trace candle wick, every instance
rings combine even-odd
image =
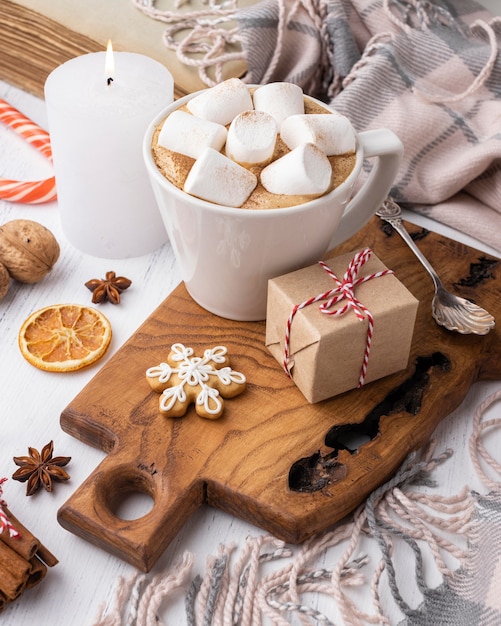
[[[107,78],[107,85],[110,86],[110,85],[113,81],[114,79],[112,77],[108,77],[110,78]]]

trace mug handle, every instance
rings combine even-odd
[[[396,178],[403,154],[403,144],[396,134],[387,128],[360,132],[358,137],[363,149],[364,158],[378,157],[366,181],[353,198],[348,202],[335,233],[329,245],[329,250],[347,240],[357,232],[371,219],[375,212],[386,198]]]

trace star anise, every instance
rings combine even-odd
[[[114,304],[119,304],[121,292],[128,288],[132,283],[132,281],[125,277],[121,276],[117,277],[114,271],[108,271],[105,279],[93,279],[86,282],[85,286],[93,292],[92,301],[94,303],[101,303],[107,300]]]
[[[12,476],[13,479],[22,482],[27,482],[26,496],[32,496],[42,485],[48,493],[53,491],[53,481],[65,481],[70,479],[69,474],[62,468],[69,463],[72,457],[62,457],[64,456],[53,457],[53,440],[43,447],[41,453],[34,448],[28,447],[29,456],[13,457],[14,463],[20,467]]]

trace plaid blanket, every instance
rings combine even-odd
[[[500,21],[472,0],[265,0],[256,5],[237,11],[235,15],[248,69],[245,80],[250,83],[264,83],[283,80],[300,84],[306,92],[332,104],[336,109],[349,117],[358,131],[382,127],[389,127],[401,138],[405,150],[403,163],[391,194],[399,203],[471,235],[501,252],[501,28]]]

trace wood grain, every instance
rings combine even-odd
[[[310,406],[264,346],[265,323],[238,323],[210,315],[192,301],[181,283],[63,411],[60,424],[66,432],[109,453],[100,465],[60,509],[57,516],[62,526],[147,572],[196,509],[205,502],[259,526],[288,542],[299,543],[341,519],[395,472],[408,453],[424,445],[439,422],[460,404],[474,380],[498,378],[501,374],[500,328],[485,336],[464,336],[439,328],[431,318],[432,282],[399,236],[376,219],[332,254],[342,254],[368,245],[420,301],[408,369],[324,402]],[[221,344],[227,346],[233,368],[246,374],[249,386],[244,394],[227,402],[223,417],[214,421],[202,420],[191,409],[185,417],[168,420],[158,413],[158,395],[151,391],[145,379],[145,369],[162,361],[174,342],[182,342],[198,351]],[[419,233],[419,228],[407,224],[411,233],[422,234],[418,245],[438,269],[446,285],[500,317],[501,287],[499,260],[433,233]],[[376,436],[353,452],[333,450],[325,441],[329,432],[346,424],[363,424],[376,407],[383,407]],[[335,469],[319,490],[297,490],[290,487],[291,469],[302,459],[335,459]],[[120,520],[114,513],[117,501],[130,491],[144,492],[152,496],[154,505],[151,511],[138,520]],[[407,402],[393,403],[390,412],[383,414],[389,394],[401,395],[404,382],[419,400],[410,403],[417,410],[409,412]],[[438,353],[447,367],[430,364],[415,383],[412,379],[418,360]]]
[[[2,79],[43,99],[45,81],[50,72],[59,65],[76,56],[87,53],[101,51],[103,46],[90,38],[70,30],[39,13],[8,0],[2,0],[2,8],[0,16],[0,75]]]

